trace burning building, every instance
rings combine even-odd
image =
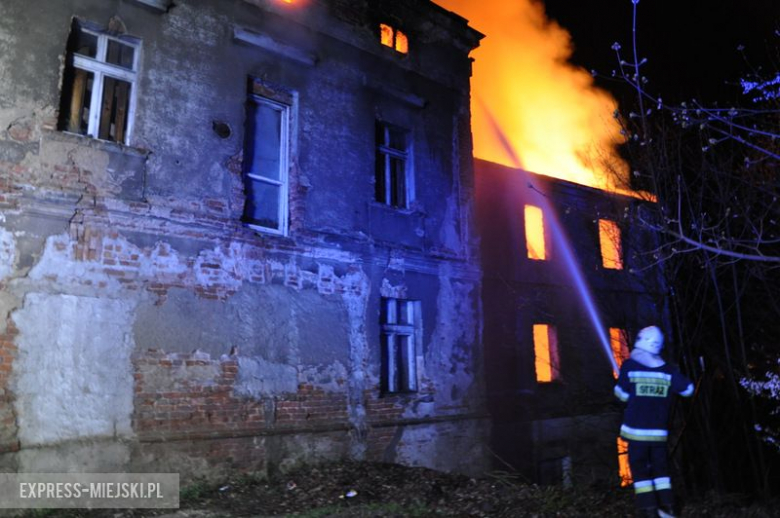
[[[545,16],[543,3],[532,0],[473,2],[466,0],[437,0],[442,6],[456,11],[487,36],[475,52],[472,104],[478,225],[481,242],[483,273],[484,343],[488,402],[493,419],[492,448],[505,468],[507,463],[534,481],[554,483],[624,478],[628,478],[623,445],[618,443],[619,408],[613,403],[613,372],[628,353],[629,338],[650,322],[669,327],[664,285],[651,256],[658,239],[649,230],[627,225],[629,213],[646,202],[628,188],[627,166],[615,152],[622,139],[620,127],[612,115],[618,106],[608,93],[595,87],[590,73],[569,63],[573,44],[567,31]]]
[[[187,476],[218,476],[225,470],[281,471],[298,463],[347,458],[388,461],[473,473],[482,472],[497,456],[540,481],[560,481],[581,473],[615,472],[616,417],[603,409],[613,384],[609,366],[559,240],[566,230],[604,328],[618,352],[641,321],[664,315],[658,279],[633,276],[631,248],[646,237],[624,230],[620,212],[637,200],[499,165],[504,150],[477,109],[477,148],[488,150],[474,172],[470,100],[471,53],[483,37],[462,17],[430,2],[389,0],[5,0],[0,15],[0,344],[0,466],[15,471],[177,471]],[[538,142],[519,146],[524,166],[553,175],[583,161],[581,117],[560,120],[574,146],[564,161],[546,166]],[[474,87],[488,106],[539,105],[509,85],[493,96],[482,77]],[[573,180],[600,188],[611,187],[604,174],[584,167]],[[513,135],[528,135],[529,123],[515,127],[500,121]],[[540,141],[567,141],[554,127]],[[615,142],[610,128],[601,143]]]
[[[618,455],[617,431],[622,414],[613,397],[616,368],[628,355],[630,339],[643,326],[653,322],[668,326],[664,284],[648,255],[638,251],[653,249],[655,236],[645,230],[626,227],[624,213],[645,202],[635,197],[616,194],[488,162],[476,160],[478,226],[482,242],[485,369],[489,409],[493,417],[492,446],[498,456],[534,481],[553,483],[616,479],[625,456]]]
[[[489,433],[482,368],[481,266],[473,221],[474,189],[469,100],[470,53],[482,37],[460,17],[428,2],[313,0],[4,0],[0,9],[0,417],[0,465],[24,472],[167,470],[194,476],[218,476],[224,470],[268,471],[325,459],[357,458],[477,473],[487,467],[486,443]]]

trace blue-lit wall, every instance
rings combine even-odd
[[[70,470],[76,457],[84,470],[163,469],[216,477],[223,470],[265,471],[323,459],[351,458],[388,461],[475,473],[487,467],[485,441],[489,432],[482,372],[481,268],[473,219],[473,181],[469,105],[470,51],[481,37],[460,18],[426,2],[401,1],[280,3],[273,0],[14,0],[3,2],[0,24],[0,208],[0,349],[2,356],[0,415],[0,465],[23,471]],[[63,72],[68,65],[66,46],[73,16],[140,42],[132,132],[124,145],[58,130]],[[289,109],[287,231],[275,236],[242,223],[246,197],[244,175],[247,103],[251,93],[281,99]],[[393,395],[382,391],[382,297],[416,301],[413,359],[417,390]],[[407,208],[395,208],[375,200],[376,121],[406,128],[410,139],[409,171],[415,197]],[[378,23],[393,23],[409,37],[409,53],[404,55],[379,43]]]

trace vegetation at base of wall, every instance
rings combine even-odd
[[[183,486],[180,509],[72,510],[39,510],[20,515],[26,518],[46,517],[67,518],[120,518],[159,517],[174,518],[289,517],[312,518],[329,517],[350,518],[370,516],[374,518],[440,516],[559,518],[589,516],[622,518],[633,515],[633,497],[631,488],[620,488],[617,481],[576,485],[571,487],[528,484],[517,473],[495,472],[476,478],[419,468],[380,463],[352,462],[336,462],[301,468],[267,477],[250,475],[233,477],[219,482],[194,481]],[[691,502],[681,497],[679,517],[745,518],[767,518],[775,516],[778,502],[758,502],[741,495],[708,495],[703,499]]]
[[[252,472],[241,474],[227,481],[219,483],[202,479],[198,479],[187,482],[180,488],[180,507],[184,508],[190,505],[196,505],[200,500],[208,499],[211,495],[223,493],[239,491],[240,492],[249,490],[263,482],[267,482],[267,478],[265,474]]]
[[[20,516],[23,518],[42,518],[46,517],[53,516],[57,510],[53,509],[34,509],[23,512],[25,513]]]
[[[184,504],[195,502],[209,493],[214,489],[211,484],[209,484],[204,481],[196,481],[185,486],[180,489],[180,505],[186,505]]]
[[[357,516],[401,516],[413,518],[418,517],[432,516],[437,514],[435,510],[421,504],[408,506],[401,505],[394,502],[387,503],[375,503],[355,506],[346,509],[342,506],[338,505],[330,505],[291,515],[300,518],[320,518],[337,516],[347,513],[354,514]]]

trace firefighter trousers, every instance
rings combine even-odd
[[[630,440],[628,448],[629,464],[632,476],[637,508],[644,509],[671,508],[673,504],[673,497],[667,459],[667,445],[665,441],[640,441]]]

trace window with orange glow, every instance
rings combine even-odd
[[[394,49],[403,54],[408,54],[408,38],[403,32],[396,30],[396,35]]]
[[[380,40],[381,44],[392,48],[398,52],[404,54],[408,54],[408,38],[403,32],[386,24],[380,24]]]
[[[617,449],[619,473],[622,488],[629,485],[633,482],[628,460],[628,442],[618,436],[617,441]]]
[[[629,357],[628,341],[625,331],[619,328],[609,328],[609,335],[611,348],[613,356],[619,368],[622,365],[623,361]],[[617,379],[618,373],[613,371],[613,374]]]
[[[533,205],[525,205],[524,210],[525,230],[525,234],[527,253],[529,259],[538,260],[547,260],[547,254],[545,234],[544,217],[541,208]]]
[[[537,382],[542,383],[551,382],[560,379],[560,370],[557,334],[555,328],[546,324],[533,324],[533,333],[536,376]]]
[[[615,269],[619,270],[623,269],[622,252],[622,246],[620,229],[615,221],[604,219],[599,219],[599,235],[602,263],[603,267],[609,269]]]

